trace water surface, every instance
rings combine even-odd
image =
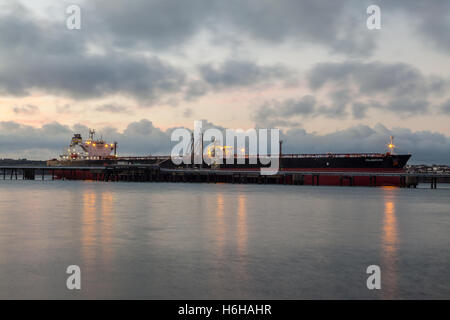
[[[136,183],[107,183],[64,181],[0,181],[0,298],[136,298],[159,299],[318,299],[450,298],[450,190],[293,186],[271,185]],[[80,266],[82,273],[82,291],[69,291],[66,287],[66,267],[74,264]],[[366,267],[374,264],[380,266],[382,273],[382,290],[368,290],[366,286]]]

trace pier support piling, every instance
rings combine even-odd
[[[431,180],[431,189],[437,189],[437,178],[432,177]]]

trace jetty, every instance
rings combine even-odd
[[[428,183],[432,189],[436,189],[438,183],[450,183],[450,173],[428,173],[347,171],[326,171],[322,172],[314,171],[281,170],[273,175],[264,175],[258,170],[241,170],[198,168],[165,168],[155,164],[130,164],[125,165],[91,166],[93,167],[77,166],[0,166],[0,179],[7,180],[86,180],[110,182],[160,182],[211,183],[270,184],[295,185],[311,185],[316,186],[329,185],[326,180],[335,179],[332,185],[347,186],[368,186],[373,187],[387,185],[378,181],[388,177],[397,179],[394,185],[404,188],[415,188],[420,183]]]

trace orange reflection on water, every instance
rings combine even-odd
[[[96,229],[96,209],[97,195],[93,192],[89,192],[88,190],[83,193],[83,198],[82,227],[81,234],[82,254],[84,262],[87,263],[95,258]]]
[[[97,251],[101,249],[102,258],[102,262],[107,265],[111,259],[112,251],[111,247],[112,231],[113,195],[108,191],[102,191],[100,200],[96,192],[87,189],[83,194],[83,198],[82,227],[81,234],[82,256],[85,263],[92,263],[93,260],[97,258]]]
[[[247,253],[247,221],[246,200],[246,196],[244,195],[239,195],[238,202],[238,209],[237,216],[238,214],[237,231],[237,241],[238,251],[241,256]]]
[[[219,193],[217,196],[216,209],[216,227],[217,225],[216,237],[218,253],[218,257],[219,259],[223,257],[223,251],[225,244],[226,238],[225,240],[226,228],[224,218],[224,202],[223,195]]]
[[[101,209],[101,219],[100,221],[101,225],[100,240],[103,257],[103,261],[107,264],[110,262],[112,255],[112,249],[111,245],[113,221],[113,197],[112,193],[108,191],[102,193]]]
[[[214,249],[216,253],[215,265],[216,275],[214,279],[217,286],[224,287],[228,287],[233,286],[234,293],[240,293],[241,285],[248,281],[247,265],[248,243],[247,201],[246,194],[237,195],[237,200],[234,196],[230,201],[231,197],[225,200],[223,194],[218,193],[216,199],[216,207],[215,214],[216,220],[215,229],[215,239],[216,246]],[[223,274],[224,270],[223,265],[225,264],[234,271],[231,272],[235,275],[236,283],[230,280],[226,280],[229,276]]]
[[[383,298],[390,299],[394,298],[397,290],[397,270],[396,266],[398,245],[398,231],[395,209],[394,197],[388,197],[385,201],[385,205],[383,223],[382,248],[382,259],[383,263],[381,271],[382,273],[382,286],[381,290]]]
[[[247,201],[245,193],[238,196],[237,227],[237,251],[239,256],[238,273],[241,281],[248,281],[247,266],[247,251],[248,233],[246,199]]]

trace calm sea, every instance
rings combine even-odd
[[[0,181],[0,298],[74,298],[223,299],[285,299],[322,298],[355,299],[450,298],[450,189],[415,189],[209,184],[131,183],[105,183],[64,181]],[[69,291],[66,287],[66,267],[77,264],[81,269],[81,291]],[[368,290],[366,269],[370,264],[381,267],[381,290]]]

